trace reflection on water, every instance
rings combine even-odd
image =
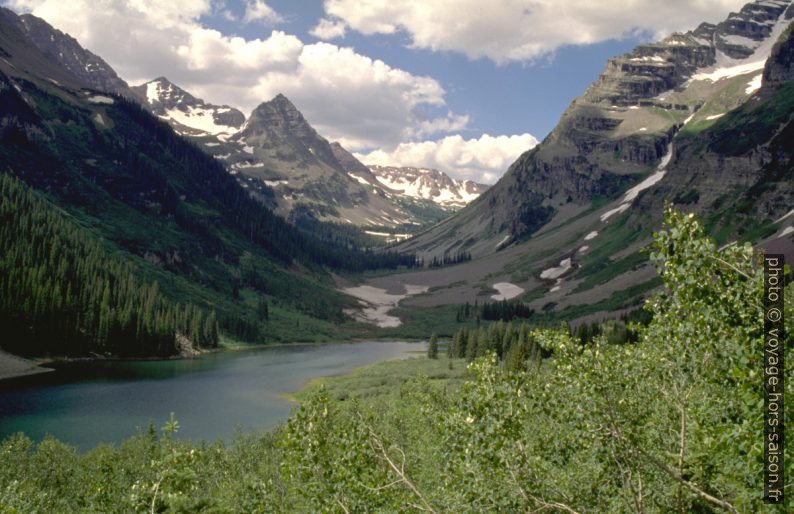
[[[145,428],[151,420],[159,428],[173,411],[180,424],[179,437],[210,440],[230,437],[238,427],[243,430],[271,428],[288,417],[293,405],[280,396],[285,392],[298,390],[307,380],[315,377],[343,373],[363,364],[408,356],[410,351],[422,351],[422,343],[395,343],[363,342],[343,344],[287,346],[213,353],[196,359],[159,361],[93,362],[60,364],[55,371],[0,383],[0,438],[21,431],[37,441],[47,433],[85,450],[102,442],[114,443]]]

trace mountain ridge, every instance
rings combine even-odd
[[[207,104],[162,77],[132,88],[138,97],[146,98],[154,113],[171,124],[178,133],[191,139],[208,153],[225,164],[229,170],[250,193],[281,215],[300,225],[330,222],[362,227],[370,234],[382,238],[404,238],[417,227],[437,221],[447,215],[445,210],[421,199],[400,198],[401,192],[384,187],[368,169],[338,143],[331,143],[319,134],[285,95],[277,94],[273,99],[260,103],[247,118],[240,112],[230,107]],[[209,119],[217,120],[219,111],[228,110],[235,116],[233,122],[208,123]]]
[[[107,63],[98,56],[80,46],[74,38],[57,30],[42,20],[27,14],[18,16],[5,8],[1,15],[42,52],[77,79],[97,90],[118,94],[138,102],[155,115],[169,122],[176,132],[191,139],[208,153],[224,163],[240,184],[266,205],[292,221],[307,218],[375,229],[378,235],[384,230],[405,237],[417,227],[432,223],[446,216],[446,211],[420,199],[399,198],[400,193],[383,187],[373,178],[366,184],[348,174],[347,166],[362,167],[348,151],[344,166],[336,158],[328,142],[314,130],[285,96],[279,95],[257,107],[252,114],[255,125],[263,107],[273,101],[281,107],[269,113],[269,122],[286,130],[301,132],[305,140],[285,134],[283,139],[270,130],[270,141],[264,141],[262,132],[255,136],[246,117],[240,110],[228,105],[216,105],[203,101],[162,76],[132,87],[123,81]],[[266,145],[255,152],[247,137]]]
[[[367,285],[393,290],[398,279],[429,287],[429,294],[403,301],[403,309],[442,309],[450,303],[522,300],[541,318],[573,320],[618,315],[636,307],[660,282],[643,249],[660,225],[665,204],[701,216],[708,231],[721,245],[744,241],[794,256],[792,205],[794,201],[794,86],[792,78],[794,8],[789,0],[750,3],[723,23],[664,38],[662,44],[643,44],[635,51],[610,60],[603,74],[569,105],[559,124],[541,144],[521,155],[491,189],[446,220],[395,246],[398,250],[415,252],[427,262],[470,252],[472,260],[442,269],[369,279]],[[708,41],[683,43],[706,32],[746,49],[731,48],[732,58],[723,52],[724,44],[714,44],[712,57],[689,67],[666,59],[691,59],[690,49],[709,46]],[[616,84],[623,84],[632,95],[647,88],[653,96],[615,101]],[[654,88],[678,68],[687,70],[668,91]],[[741,36],[736,32],[762,23],[766,28],[755,38]],[[615,63],[641,63],[624,68]]]
[[[84,82],[31,42],[4,14],[0,18],[0,161],[4,246],[0,261],[0,287],[4,326],[13,340],[14,350],[22,354],[171,356],[185,349],[217,345],[219,331],[239,341],[332,340],[351,329],[343,310],[356,302],[337,290],[330,271],[415,265],[414,256],[366,250],[349,241],[317,240],[291,224],[254,199],[222,165],[131,98],[99,90]]]
[[[711,26],[704,24],[694,31],[670,36],[657,43],[639,45],[634,51],[609,60],[604,72],[568,107],[555,128],[539,145],[521,155],[508,169],[502,178],[483,195],[451,218],[400,247],[421,250],[426,258],[454,251],[465,241],[473,237],[480,242],[470,249],[475,256],[493,253],[501,240],[521,241],[545,225],[563,222],[565,218],[583,213],[592,201],[613,199],[628,188],[653,173],[676,133],[687,123],[687,130],[713,125],[719,115],[739,106],[755,91],[750,85],[763,70],[763,61],[752,59],[754,52],[770,52],[772,44],[794,17],[794,8],[788,0],[749,3],[738,13],[731,13],[723,23]],[[711,43],[701,37],[709,33],[713,40],[755,32],[747,27],[762,22],[768,36],[760,41],[747,38],[755,46],[741,53],[732,45],[734,55],[745,55],[742,61],[722,55],[723,43]],[[771,26],[770,16],[777,20]]]
[[[382,185],[390,189],[418,199],[429,200],[447,209],[458,209],[471,202],[483,193],[489,186],[471,181],[454,179],[445,173],[436,169],[419,167],[403,166],[370,165],[368,169]]]
[[[100,57],[81,46],[75,38],[56,29],[43,20],[32,15],[28,14],[17,15],[8,9],[0,7],[0,14],[7,22],[11,24],[44,54],[49,56],[76,77],[94,89],[119,94],[127,97],[131,96],[128,84]]]

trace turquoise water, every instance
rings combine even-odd
[[[295,405],[282,397],[283,393],[298,390],[310,378],[348,372],[357,366],[380,361],[407,357],[411,351],[423,351],[423,343],[388,342],[361,342],[341,344],[286,346],[214,353],[200,358],[184,360],[76,363],[60,366],[53,372],[0,383],[0,438],[21,431],[36,441],[48,434],[82,449],[88,449],[100,443],[115,443],[144,429],[150,421],[160,428],[173,411],[180,425],[178,437],[204,440],[229,439],[238,428],[245,431],[272,428],[287,418]]]

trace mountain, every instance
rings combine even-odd
[[[248,118],[232,107],[209,105],[162,77],[132,88],[137,97],[146,98],[146,105],[154,114],[170,123],[176,132],[189,138],[225,165],[238,182],[256,198],[296,224],[315,232],[335,229],[325,222],[363,227],[368,234],[387,239],[404,238],[418,227],[435,223],[449,214],[431,202],[411,197],[382,186],[375,175],[336,142],[332,144],[316,132],[290,100],[280,94],[256,107]]]
[[[450,177],[444,173],[432,168],[398,167],[373,165],[368,168],[379,182],[391,190],[413,198],[431,201],[445,208],[456,209],[463,207],[481,195],[489,187],[469,180],[458,180]]]
[[[552,133],[539,145],[519,158],[496,185],[460,213],[414,241],[413,245],[437,254],[454,250],[459,241],[474,237],[478,242],[471,250],[476,256],[493,252],[501,240],[523,240],[545,225],[559,223],[588,209],[593,201],[608,201],[649,176],[667,153],[673,137],[686,123],[686,130],[700,130],[715,123],[719,116],[744,103],[760,85],[761,73],[772,46],[787,26],[793,12],[789,0],[751,2],[718,25],[701,24],[696,30],[672,35],[658,42],[638,46],[631,53],[610,59],[604,72],[566,111]]]
[[[403,238],[420,227],[435,223],[448,214],[431,203],[400,197],[399,192],[384,190],[374,178],[363,182],[345,171],[348,166],[364,167],[348,152],[344,166],[328,149],[328,142],[316,133],[299,112],[283,95],[261,105],[252,113],[253,125],[246,123],[245,115],[236,108],[226,105],[214,105],[196,97],[163,77],[130,88],[103,59],[80,46],[76,40],[32,15],[18,15],[4,8],[0,15],[42,53],[84,84],[96,90],[119,94],[138,103],[158,117],[169,122],[176,132],[192,139],[209,153],[224,162],[240,183],[268,206],[297,223],[317,225],[316,220],[366,227],[372,235],[389,238]],[[251,146],[244,140],[250,136],[264,146]],[[274,126],[265,130],[262,125],[273,121]],[[312,151],[325,152],[319,157],[312,155]],[[254,137],[256,128],[263,130]],[[248,127],[245,136],[239,133]]]
[[[434,204],[445,210],[453,210],[463,207],[484,192],[489,186],[466,180],[462,181],[454,179],[442,172],[429,168],[382,166],[377,165],[367,166],[362,163],[338,143],[332,143],[331,147],[337,160],[349,175],[361,183],[381,188],[390,195],[399,195],[404,199],[413,199],[418,203],[426,206]]]
[[[72,37],[54,28],[41,19],[29,14],[17,15],[8,9],[0,8],[0,15],[6,24],[11,25],[26,37],[26,41],[33,44],[37,49],[57,62],[64,68],[87,85],[97,90],[130,96],[130,91],[128,86],[102,58],[85,49]]]
[[[241,130],[229,139],[229,143],[238,147],[225,160],[232,172],[264,182],[276,191],[276,211],[288,216],[308,211],[319,220],[343,222],[361,226],[395,228],[409,225],[413,222],[405,211],[390,201],[387,194],[351,177],[337,159],[331,144],[316,132],[294,105],[282,94],[260,105],[252,113]]]
[[[329,270],[361,270],[414,264],[414,256],[358,251],[354,245],[313,239],[252,198],[222,164],[173,131],[171,127],[132,100],[94,88],[42,50],[24,34],[7,10],[0,19],[0,226],[0,320],[5,332],[4,347],[20,354],[165,356],[218,344],[219,334],[235,339],[253,341],[332,339],[346,331],[344,310],[356,301],[338,292]]]
[[[640,45],[629,53],[609,60],[603,73],[566,110],[555,129],[538,146],[520,156],[499,181],[478,198],[443,222],[396,246],[399,250],[415,252],[428,262],[469,252],[474,260],[450,267],[370,280],[369,285],[389,288],[397,279],[430,287],[429,294],[406,300],[402,306],[422,309],[453,303],[521,298],[542,315],[570,319],[631,310],[660,280],[643,249],[659,226],[666,203],[701,216],[709,232],[722,244],[743,240],[792,255],[794,188],[794,122],[794,88],[791,64],[794,54],[791,26],[794,8],[789,0],[751,2],[717,25],[702,24],[692,31],[672,35],[658,42]]]
[[[219,106],[206,103],[202,100],[197,98],[162,77],[153,80],[131,88],[136,95],[145,101],[145,105],[157,116],[171,122],[176,132],[184,135],[225,134],[229,135],[239,130],[246,118],[241,111],[227,105]]]
[[[386,236],[386,241],[390,242],[402,240],[424,227],[432,225],[449,216],[449,208],[439,204],[428,198],[424,198],[419,195],[412,195],[409,190],[398,188],[392,188],[387,185],[375,174],[371,168],[362,163],[338,143],[332,143],[332,150],[340,164],[350,177],[363,185],[370,186],[382,196],[388,199],[409,215],[410,225],[404,227],[404,234],[399,234],[395,236]]]

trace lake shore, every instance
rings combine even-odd
[[[236,351],[247,351],[267,348],[297,346],[312,346],[330,344],[338,344],[368,342],[380,342],[384,343],[405,341],[407,338],[352,338],[354,339],[326,342],[261,343],[263,344],[225,341],[221,343],[217,348],[205,349],[195,352],[178,354],[165,357],[158,356],[144,357],[122,357],[109,355],[75,356],[60,356],[29,358],[22,357],[0,350],[0,381],[4,381],[32,375],[50,372],[55,370],[51,367],[66,363],[119,361],[123,362],[177,360],[198,358],[215,352]]]
[[[21,431],[36,442],[50,434],[82,451],[103,443],[120,443],[152,423],[159,424],[174,412],[181,425],[178,438],[213,441],[219,438],[230,442],[238,428],[245,432],[269,430],[286,421],[295,407],[281,393],[300,390],[311,378],[343,374],[364,364],[399,358],[410,351],[424,349],[422,343],[372,342],[307,345],[287,345],[256,348],[248,351],[216,351],[194,359],[168,359],[156,361],[89,360],[58,364],[53,373],[24,377],[0,383],[0,411],[4,420],[0,425],[0,439]]]
[[[403,356],[379,362],[363,364],[355,367],[347,371],[334,374],[324,375],[317,376],[306,380],[298,389],[281,393],[281,397],[293,403],[300,403],[309,393],[309,392],[327,384],[340,380],[352,379],[358,375],[367,374],[373,367],[387,362],[404,361],[412,360],[427,354],[425,347],[420,349],[407,351]]]
[[[49,372],[54,370],[42,366],[37,362],[13,355],[0,349],[0,380],[12,379],[30,375]]]

